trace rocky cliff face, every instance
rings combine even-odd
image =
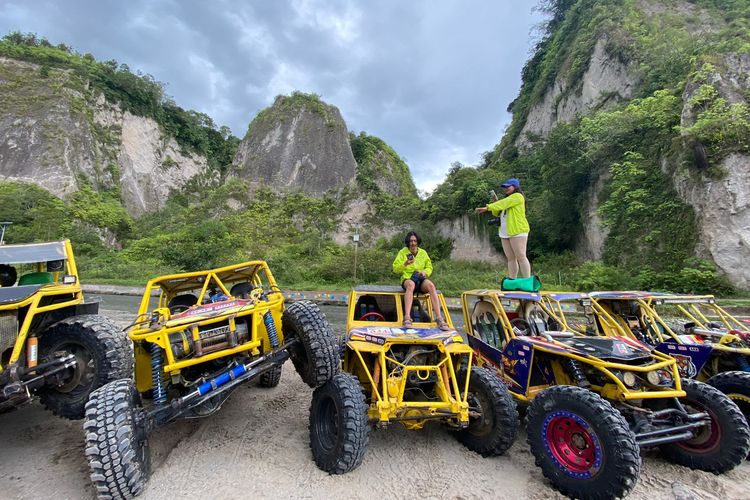
[[[271,107],[264,110],[253,120],[245,137],[240,144],[233,163],[233,174],[251,181],[261,182],[279,191],[302,191],[312,196],[320,196],[332,189],[340,188],[352,183],[355,178],[356,164],[350,147],[347,128],[337,108],[321,102],[314,96],[294,92],[291,96],[279,96]]]
[[[584,222],[582,232],[576,242],[575,249],[576,255],[582,260],[601,260],[605,241],[608,234],[607,228],[603,225],[602,220],[598,213],[600,198],[604,185],[608,179],[609,175],[601,175],[594,184],[590,191],[586,195],[582,217]]]
[[[750,156],[741,152],[721,152],[714,155],[723,158],[710,163],[699,145],[684,143],[678,153],[663,151],[661,157],[654,159],[668,176],[680,197],[695,209],[699,230],[696,256],[710,260],[739,288],[750,288],[750,271],[745,264],[750,258]],[[578,82],[568,82],[568,61],[562,64],[553,83],[531,107],[514,144],[522,150],[530,146],[533,138],[545,138],[557,124],[569,122],[580,116],[620,104],[636,95],[643,69],[634,63],[625,64],[617,57],[607,52],[607,31],[595,44],[588,69]],[[712,62],[712,74],[689,77],[682,96],[683,107],[680,127],[689,127],[697,122],[696,110],[690,103],[699,92],[701,85],[708,83],[727,104],[750,104],[750,54],[745,53],[713,54],[705,59]],[[645,18],[680,18],[687,33],[696,38],[725,31],[727,19],[688,1],[638,0],[635,4]],[[606,168],[595,173],[599,179],[584,196],[583,231],[578,237],[575,250],[581,259],[600,259],[607,232],[598,214],[601,195],[606,185]],[[691,160],[695,147],[696,161]]]
[[[68,71],[50,70],[45,76],[38,65],[0,58],[0,178],[36,183],[62,199],[76,191],[82,183],[90,183],[96,190],[118,192],[125,207],[131,215],[138,216],[162,207],[171,189],[179,189],[192,177],[206,171],[206,158],[183,152],[174,140],[162,134],[157,123],[150,119],[135,116],[95,95]]]
[[[473,218],[467,214],[459,218],[437,222],[437,229],[442,236],[453,240],[453,248],[451,254],[451,259],[476,262],[485,262],[489,264],[505,264],[506,258],[491,245],[489,239],[490,233],[493,229]]]
[[[674,175],[675,186],[681,197],[695,209],[701,232],[698,250],[700,256],[713,260],[735,285],[746,289],[750,287],[750,268],[747,264],[750,260],[750,155],[735,153],[724,158],[718,167],[719,174],[698,170],[678,169]],[[729,104],[749,104],[750,88],[750,54],[728,54],[705,78]],[[693,96],[699,91],[700,82],[691,81],[686,86],[683,96],[684,107],[681,118],[681,126],[687,127],[693,124],[696,118],[694,110],[688,104]]]
[[[121,132],[117,159],[121,171],[120,184],[123,203],[130,214],[135,216],[154,211],[163,206],[170,192],[181,188],[194,176],[203,175],[208,172],[207,160],[202,156],[183,151],[173,138],[162,135],[157,122],[124,112],[120,114],[115,113]]]
[[[545,93],[541,101],[532,106],[516,143],[521,148],[529,145],[529,136],[546,136],[556,124],[570,122],[578,115],[586,113],[594,109],[604,109],[624,99],[630,98],[637,81],[634,71],[615,58],[608,55],[605,49],[606,37],[602,37],[596,42],[589,66],[581,81],[573,84],[576,88],[569,86],[565,72],[559,74],[554,83]]]

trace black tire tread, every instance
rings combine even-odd
[[[487,369],[478,367],[471,368],[469,391],[484,390],[491,400],[494,421],[492,430],[488,436],[474,436],[469,429],[462,429],[456,433],[456,437],[463,445],[485,457],[502,455],[511,447],[517,438],[519,427],[519,419],[515,401],[505,386],[499,379]],[[459,388],[463,387],[466,379],[466,370],[462,370],[457,375]]]
[[[570,497],[599,500],[625,497],[637,484],[640,474],[641,461],[639,447],[636,442],[635,437],[621,413],[608,402],[592,391],[574,386],[554,386],[543,391],[533,399],[527,410],[527,440],[535,459],[535,464],[542,469],[543,475],[561,492]],[[534,433],[538,433],[545,416],[555,401],[569,401],[576,400],[592,410],[593,414],[597,416],[611,433],[612,439],[618,446],[605,451],[618,458],[619,465],[616,471],[606,477],[596,486],[568,481],[560,481],[561,472],[547,461],[540,458],[547,455],[543,446],[534,439]]]
[[[298,301],[289,305],[284,312],[282,319],[282,327],[285,340],[295,336],[299,338],[301,344],[290,349],[291,358],[296,370],[304,382],[313,388],[323,385],[338,373],[340,364],[339,344],[324,314],[315,303],[308,301]]]
[[[703,455],[696,455],[688,453],[676,443],[671,443],[660,447],[662,454],[672,462],[691,468],[719,474],[733,469],[743,463],[750,451],[750,428],[745,417],[735,403],[716,387],[690,379],[684,379],[681,386],[688,394],[688,399],[697,397],[701,400],[713,402],[712,409],[718,416],[718,418],[725,420],[722,432],[727,436],[722,438],[718,453],[710,458]],[[727,429],[731,430],[732,434],[728,436]]]
[[[309,421],[310,445],[315,463],[321,469],[331,474],[343,474],[355,469],[361,464],[368,446],[370,426],[367,413],[368,409],[360,383],[354,375],[342,372],[336,375],[328,382],[314,391],[310,411]],[[322,397],[331,396],[339,398],[343,409],[342,426],[341,432],[343,441],[337,450],[332,453],[328,453],[318,448],[315,436],[315,421],[319,416],[315,410],[317,400]]]
[[[102,499],[131,499],[141,492],[147,480],[149,472],[148,460],[144,462],[138,459],[136,436],[133,419],[138,394],[131,380],[123,379],[111,382],[92,393],[89,401],[86,406],[86,416],[83,427],[86,441],[85,452],[89,465],[91,479],[97,491],[97,498]]]
[[[707,380],[706,383],[718,389],[726,394],[739,393],[750,398],[750,372],[738,371],[727,371],[715,375]],[[750,415],[747,411],[750,405],[743,401],[744,404],[738,405],[745,416],[746,419],[750,419]]]
[[[58,392],[53,388],[45,388],[39,391],[40,399],[43,406],[58,416],[70,419],[81,419],[84,415],[86,402],[91,392],[114,380],[132,377],[134,360],[132,342],[110,318],[94,314],[89,314],[69,317],[54,324],[40,336],[40,350],[43,354],[63,336],[86,336],[96,344],[94,355],[97,368],[90,393],[82,393],[74,396]]]
[[[261,374],[258,380],[258,386],[265,388],[271,388],[275,387],[279,385],[282,373],[282,365],[277,365]]]

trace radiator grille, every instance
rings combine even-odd
[[[17,311],[9,311],[7,312],[0,312],[0,354],[8,349],[13,347],[15,344],[18,332]]]

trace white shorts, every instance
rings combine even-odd
[[[521,237],[527,237],[529,233],[527,231],[526,233],[522,233],[511,236],[501,236],[501,238],[506,239],[516,238]]]

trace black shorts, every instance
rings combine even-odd
[[[422,288],[421,290],[422,285],[426,278],[423,277],[416,272],[414,272],[411,277],[407,280],[402,281],[402,287],[405,291],[406,290],[405,283],[409,280],[413,281],[415,284],[415,291],[418,292],[422,292]]]

